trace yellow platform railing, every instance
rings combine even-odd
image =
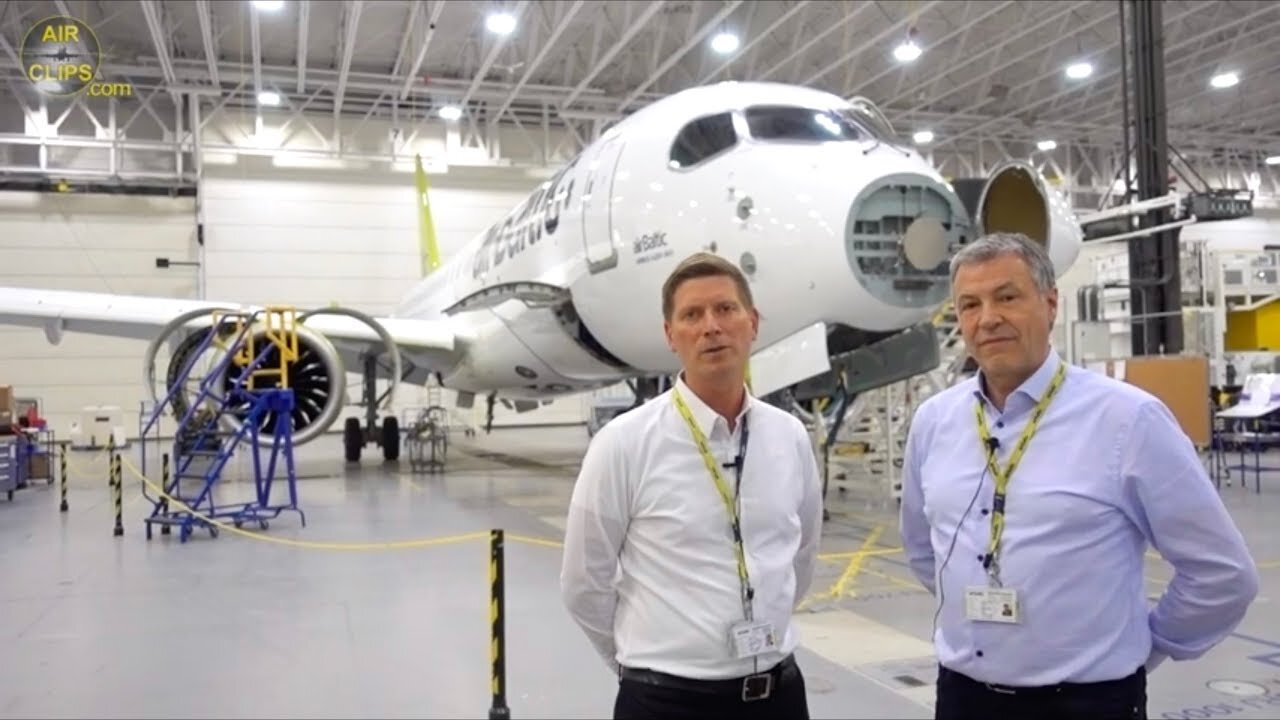
[[[256,368],[251,372],[246,384],[248,389],[255,390],[255,380],[261,376],[273,376],[278,378],[278,388],[288,389],[288,367],[299,359],[299,346],[297,332],[297,311],[295,307],[270,305],[262,308],[262,339],[258,340],[258,331],[249,331],[232,359],[235,364],[242,368],[252,364],[261,351],[261,341],[269,342],[277,348],[278,364]],[[213,315],[214,328],[218,327],[221,321],[228,316],[234,318],[234,329],[231,333],[232,338],[243,334],[245,319],[244,314],[214,310]],[[223,336],[219,335],[213,340],[222,351],[228,348]]]

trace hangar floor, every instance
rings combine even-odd
[[[140,495],[136,446],[126,454],[123,538],[115,538],[104,454],[71,453],[70,511],[58,513],[58,488],[40,483],[0,504],[0,644],[0,717],[483,717],[489,709],[488,528],[501,527],[509,534],[506,557],[508,703],[512,717],[608,717],[613,702],[614,681],[561,608],[557,590],[561,521],[586,435],[582,428],[550,428],[455,440],[446,475],[418,475],[369,457],[360,467],[344,468],[336,437],[299,449],[299,499],[308,516],[306,529],[289,513],[274,522],[264,538],[224,531],[215,539],[202,531],[181,547],[175,534],[145,540],[142,519],[151,507]],[[799,617],[813,717],[930,718],[934,673],[928,636],[933,603],[902,566],[893,505],[833,494],[819,578]],[[1223,487],[1224,496],[1262,568],[1262,595],[1237,633],[1200,661],[1163,665],[1150,680],[1150,717],[1273,717],[1280,704],[1280,528],[1280,475],[1273,474],[1260,488]],[[1153,556],[1147,570],[1150,593],[1159,593],[1170,575],[1168,566]],[[225,493],[243,498],[252,486],[228,482]],[[417,538],[440,538],[436,544],[377,545]]]

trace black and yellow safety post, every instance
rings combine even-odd
[[[123,503],[122,498],[123,494],[122,489],[122,463],[120,454],[117,451],[112,458],[112,470],[114,477],[114,497],[115,521],[113,535],[117,537],[122,536],[124,533],[122,522],[122,511]]]
[[[60,512],[67,512],[69,507],[67,497],[68,487],[67,464],[67,443],[60,444],[59,464],[60,490],[61,499],[60,506]]]
[[[114,488],[115,476],[115,469],[114,465],[115,449],[114,434],[108,436],[107,450],[108,464],[107,462],[108,474],[108,489]]]
[[[169,492],[170,478],[170,457],[168,453],[162,453],[162,460],[161,487],[162,493],[159,499],[162,512],[167,512],[169,505],[167,494]]]
[[[491,672],[491,684],[492,702],[489,711],[489,720],[506,720],[511,716],[506,702],[504,607],[504,531],[500,529],[492,529],[490,535],[490,570]]]

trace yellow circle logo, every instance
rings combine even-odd
[[[101,51],[98,39],[90,27],[79,19],[63,16],[55,16],[39,21],[29,30],[23,40],[20,52],[20,61],[25,75],[43,93],[59,96],[72,96],[82,91],[94,82],[99,68]]]

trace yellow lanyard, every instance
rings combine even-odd
[[[711,451],[706,437],[697,424],[678,389],[672,387],[672,397],[676,407],[684,419],[688,427],[729,515],[737,561],[745,618],[749,621],[753,620],[752,601],[754,594],[748,574],[741,531],[740,517],[735,499],[720,471],[720,466]],[[739,451],[735,465],[739,490],[747,445],[747,424],[744,416],[741,432]]]
[[[1005,468],[1001,470],[998,465],[995,446],[990,433],[981,401],[976,402],[975,407],[979,436],[987,456],[987,464],[993,476],[995,485],[991,514],[991,532],[988,550],[984,558],[984,566],[993,580],[999,583],[999,568],[997,559],[1004,527],[1004,510],[1007,487],[1009,480],[1020,461],[1031,439],[1038,429],[1038,424],[1063,381],[1067,364],[1060,362],[1047,390],[1036,406],[1015,447]]]

